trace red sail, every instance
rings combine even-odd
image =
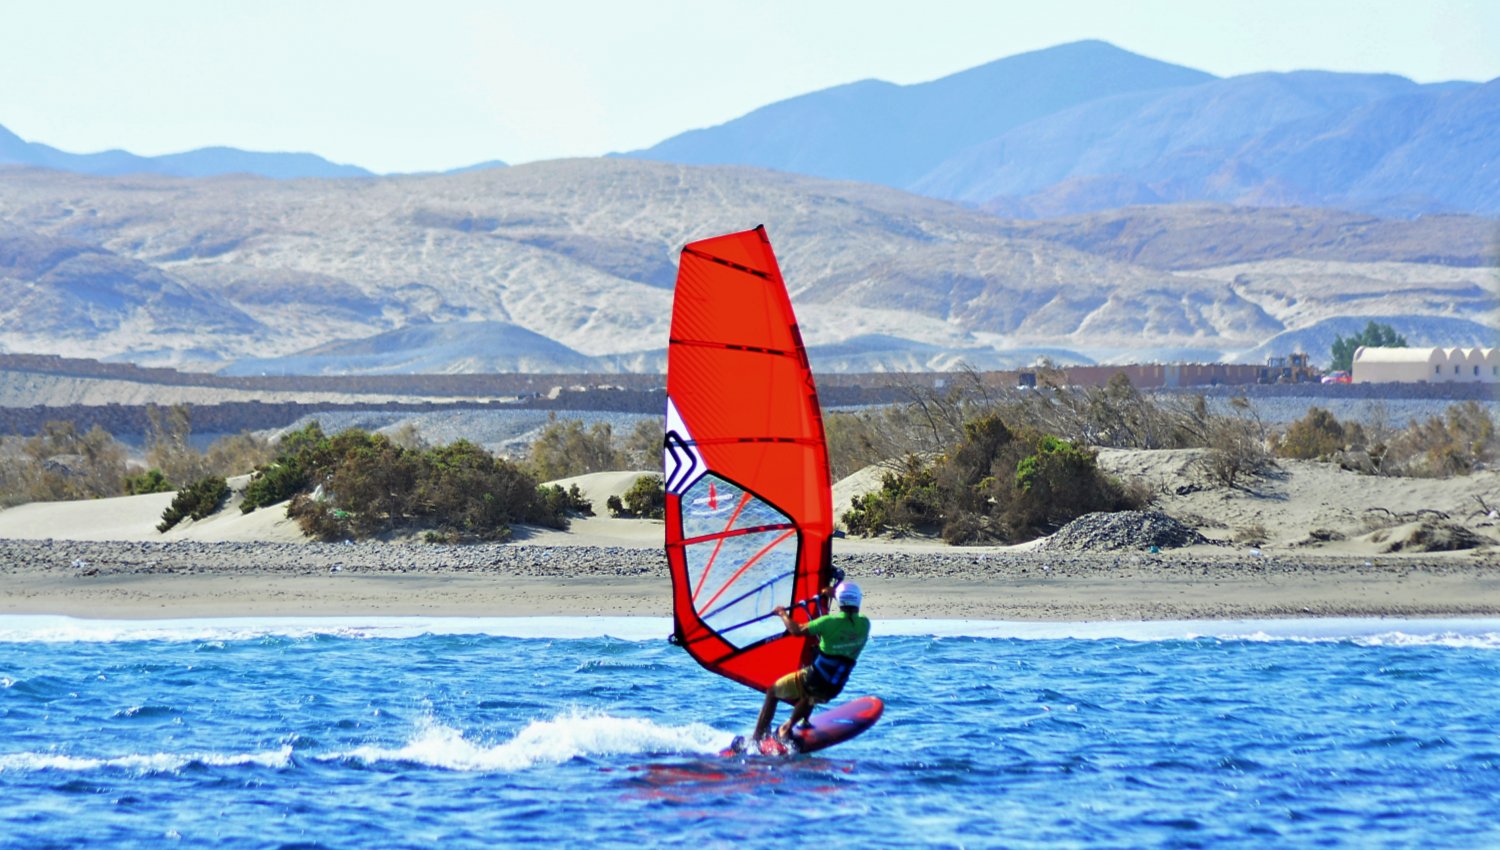
[[[822,614],[817,592],[830,581],[831,491],[823,426],[815,386],[786,289],[763,226],[689,244],[682,251],[676,287],[668,357],[666,446],[666,549],[673,582],[675,640],[708,669],[763,692],[781,676],[810,662],[815,646],[811,638],[787,636],[772,608],[784,605],[801,621]]]

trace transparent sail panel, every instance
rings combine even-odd
[[[792,520],[773,506],[748,493],[738,486],[710,473],[699,478],[681,498],[684,540],[740,529],[792,524]]]
[[[797,535],[790,528],[743,534],[686,546],[685,551],[695,610],[706,623],[737,648],[783,633],[784,628],[772,611],[778,605],[791,606],[797,557]]]

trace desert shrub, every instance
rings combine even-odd
[[[124,479],[127,471],[125,449],[97,424],[81,434],[73,421],[48,421],[40,432],[22,443],[21,452],[7,459],[13,470],[3,477],[10,482],[4,500],[11,504],[29,501],[60,501],[115,496],[124,492]]]
[[[346,512],[335,509],[323,500],[313,498],[307,493],[298,493],[292,497],[287,509],[287,516],[295,520],[304,534],[315,539],[327,541],[339,540],[349,532],[342,521],[348,517]]]
[[[198,480],[178,492],[162,516],[162,520],[156,527],[159,532],[166,532],[186,518],[201,520],[217,511],[229,497],[230,490],[225,479],[219,476],[208,476]]]
[[[584,496],[577,484],[573,484],[566,490],[559,485],[543,485],[540,489],[540,496],[547,512],[559,515],[594,516],[593,503]]]
[[[1279,457],[1298,459],[1330,459],[1337,453],[1347,449],[1363,447],[1365,440],[1362,428],[1356,423],[1341,423],[1330,411],[1312,406],[1305,417],[1291,424],[1284,435],[1274,441],[1273,453]]]
[[[345,431],[333,438],[343,449],[323,483],[325,493],[330,494],[332,505],[348,514],[343,518],[344,535],[359,538],[370,537],[408,524],[419,513],[415,497],[422,470],[418,456],[402,448],[384,436],[360,431]],[[484,494],[480,489],[470,492]]]
[[[1209,432],[1211,446],[1198,462],[1200,470],[1211,483],[1226,487],[1240,486],[1246,479],[1263,475],[1274,467],[1274,461],[1258,434],[1253,423],[1240,419],[1224,418],[1215,421]]]
[[[275,459],[258,467],[244,491],[241,507],[242,512],[248,513],[256,509],[289,500],[295,495],[311,487],[315,470],[332,466],[332,445],[316,419],[302,428],[283,435],[276,445]]]
[[[509,536],[511,523],[529,523],[555,528],[567,528],[568,501],[546,498],[533,475],[520,466],[495,456],[475,444],[462,440],[423,452],[420,492],[420,514],[428,523],[470,539],[503,539]]]
[[[1052,531],[1084,513],[1139,508],[1138,496],[1098,469],[1094,450],[1027,428],[1012,428],[993,414],[963,424],[963,439],[951,451],[930,461],[915,455],[906,456],[904,468],[886,473],[880,489],[859,497],[841,518],[850,532],[863,535],[918,532],[940,533],[946,542],[957,544],[997,541],[1023,541]]]
[[[411,422],[404,422],[391,432],[388,436],[395,443],[405,449],[421,451],[428,449],[430,445],[422,435],[419,428]]]
[[[189,443],[191,432],[191,410],[187,404],[177,404],[164,409],[153,404],[147,404],[146,411],[148,421],[146,437],[146,460],[151,467],[160,468],[169,479],[180,481],[198,481],[208,475],[208,469],[202,454],[194,450]]]
[[[830,413],[825,420],[832,474],[836,481],[867,466],[910,455],[942,455],[964,439],[964,424],[988,416],[997,416],[1013,428],[1051,434],[1081,446],[1156,449],[1205,447],[1210,444],[1210,431],[1218,419],[1202,395],[1150,394],[1139,392],[1123,373],[1118,373],[1103,387],[1042,386],[1035,390],[997,389],[985,386],[978,374],[960,373],[941,388],[908,387],[909,402],[870,410]]]
[[[665,515],[665,494],[663,477],[655,475],[644,475],[639,477],[625,493],[623,499],[612,495],[606,499],[606,506],[612,516],[624,518],[641,518],[662,519]]]
[[[595,423],[586,430],[582,421],[573,419],[561,420],[552,418],[530,448],[527,463],[533,475],[539,480],[552,480],[601,471],[620,470],[628,467],[628,457],[614,448],[612,428],[606,423]]]
[[[250,472],[272,460],[275,455],[275,446],[266,438],[247,432],[237,434],[224,436],[212,442],[204,452],[204,463],[211,474],[227,476],[239,475]]]
[[[1269,533],[1262,523],[1253,523],[1235,529],[1232,536],[1234,542],[1246,545],[1259,546],[1266,544],[1269,539]]]
[[[639,421],[625,441],[622,450],[625,468],[639,470],[660,468],[663,462],[664,422],[662,418],[652,417]]]
[[[1085,513],[1135,509],[1141,507],[1120,483],[1097,469],[1097,452],[1049,435],[1034,435],[1027,441],[1035,451],[1017,461],[1013,489],[1008,498],[999,503],[1005,507],[1000,516],[1006,538],[1013,540],[1026,540],[1049,533]]]
[[[246,487],[241,505],[241,513],[248,513],[258,508],[286,501],[306,488],[308,481],[308,471],[298,466],[277,461],[256,471]]]
[[[164,409],[154,405],[147,405],[146,460],[152,467],[160,469],[170,481],[192,481],[209,476],[230,476],[249,472],[270,461],[275,451],[268,440],[246,432],[219,438],[202,451],[193,448],[190,442],[192,431],[191,407],[180,403]]]
[[[1488,411],[1477,402],[1469,401],[1449,406],[1442,417],[1432,417],[1422,422],[1415,422],[1391,438],[1389,445],[1383,447],[1382,473],[1420,477],[1444,477],[1467,474],[1483,466],[1493,464],[1500,455],[1500,440],[1494,419]]]
[[[160,469],[152,468],[140,474],[126,477],[124,483],[126,495],[139,495],[172,491],[176,488],[165,476]]]
[[[915,455],[907,455],[900,469],[884,472],[880,489],[856,497],[841,520],[851,533],[866,536],[891,535],[900,536],[913,533],[931,533],[941,530],[944,514],[932,464]]]
[[[426,539],[450,542],[509,539],[512,523],[529,523],[565,529],[568,513],[582,510],[587,504],[577,489],[545,493],[528,471],[464,439],[444,446],[424,448],[419,440],[407,446],[390,437],[352,428],[328,437],[316,422],[281,438],[276,461],[258,471],[246,491],[246,500],[266,505],[289,498],[288,513],[308,535],[324,540],[365,538],[395,532],[426,529]]]

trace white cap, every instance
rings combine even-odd
[[[862,592],[858,585],[851,581],[842,581],[835,589],[834,595],[841,606],[860,607],[862,600]]]

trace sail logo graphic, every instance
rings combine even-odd
[[[680,496],[697,481],[708,470],[701,454],[693,443],[691,435],[670,396],[667,401],[667,418],[664,451],[665,490]]]

